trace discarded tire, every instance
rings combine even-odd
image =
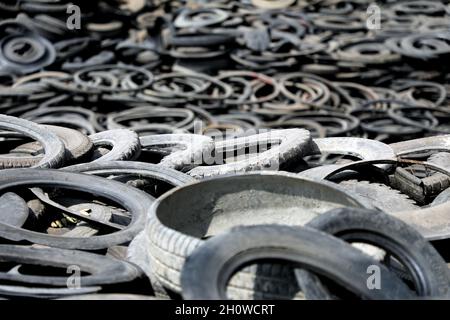
[[[325,0],[115,1],[0,1],[0,247],[8,248],[0,271],[0,299],[25,298],[48,299],[150,299],[211,298],[266,299],[439,299],[449,297],[445,263],[450,263],[447,248],[450,237],[450,83],[448,60],[450,56],[449,1],[369,1]],[[201,272],[208,263],[225,267],[244,246],[238,239],[273,257],[277,253],[269,246],[289,247],[289,259],[256,261],[240,265],[223,279],[220,269]],[[65,263],[83,255],[82,280],[89,279],[89,269],[111,275],[109,281],[92,281],[72,290],[63,284]],[[390,286],[378,293],[362,286],[364,263],[371,261],[381,268]],[[312,239],[323,244],[329,255],[321,257]],[[309,223],[330,235],[302,227]],[[29,266],[20,267],[22,256],[29,256]],[[78,5],[80,14],[67,17]],[[48,266],[37,252],[45,252],[47,258]],[[237,245],[229,249],[220,239]],[[24,277],[32,270],[37,278]],[[53,274],[62,274],[55,284]],[[125,269],[105,268],[113,264]]]
[[[307,226],[336,236],[348,242],[365,243],[380,248],[400,262],[407,273],[412,279],[413,285],[418,295],[425,297],[443,297],[447,295],[449,287],[450,275],[447,265],[437,251],[415,230],[403,222],[378,211],[345,208],[333,210],[312,220]],[[305,272],[300,276],[302,284],[307,288],[316,281],[313,275]],[[324,291],[324,299],[328,296]],[[308,298],[308,291],[304,293]]]
[[[159,281],[172,290],[180,293],[180,274],[185,258],[204,241],[200,239],[218,235],[235,226],[271,223],[280,223],[290,225],[304,225],[314,217],[333,208],[345,206],[370,207],[370,204],[363,202],[332,185],[298,178],[294,175],[277,173],[255,173],[253,174],[244,174],[206,180],[175,189],[157,200],[148,219],[145,233],[147,238],[148,253],[151,265]],[[290,296],[292,289],[282,287],[287,285],[282,281],[276,286],[276,274],[269,269],[268,273],[273,277],[273,287],[261,284],[262,292],[251,292],[254,285],[253,276],[245,275],[230,284],[241,298],[256,296],[273,295]]]
[[[188,258],[183,269],[182,280],[184,297],[188,299],[225,299],[226,283],[233,272],[240,267],[252,261],[264,258],[286,260],[307,267],[336,281],[341,283],[361,297],[368,299],[383,299],[410,298],[415,295],[392,273],[386,270],[381,271],[385,278],[381,281],[389,286],[379,290],[371,290],[367,288],[367,280],[364,274],[368,266],[375,265],[385,269],[376,262],[353,248],[322,233],[308,229],[277,226],[252,226],[237,228],[206,243],[200,247]],[[265,241],[270,242],[268,246],[263,245]],[[364,268],[358,272],[357,268]],[[319,250],[322,254],[318,255]]]

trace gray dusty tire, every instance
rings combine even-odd
[[[272,130],[268,132],[242,137],[235,139],[228,139],[221,141],[215,142],[215,156],[204,157],[209,161],[213,160],[215,164],[219,160],[219,164],[204,166],[206,165],[198,166],[189,171],[188,174],[198,179],[215,176],[244,172],[266,170],[279,170],[280,166],[288,162],[310,154],[311,138],[309,131],[302,129],[286,129],[282,130]],[[279,144],[253,156],[245,157],[234,162],[222,164],[223,159],[218,158],[217,155],[226,153],[229,150],[243,150],[246,148],[258,148],[275,143]]]
[[[414,298],[414,294],[398,277],[378,262],[341,240],[325,233],[310,228],[292,227],[276,225],[263,225],[257,226],[238,227],[224,234],[208,240],[187,258],[183,268],[181,279],[183,290],[182,294],[185,299],[202,299],[209,300],[226,299],[226,286],[231,275],[244,265],[260,259],[279,259],[303,266],[334,281],[360,297],[366,299],[397,299]],[[373,265],[379,266],[384,287],[380,290],[371,290],[367,285],[367,268]]]
[[[104,197],[122,206],[131,213],[131,220],[129,224],[122,229],[115,232],[94,237],[84,238],[76,238],[62,237],[33,231],[22,228],[0,223],[0,237],[6,239],[17,242],[22,241],[53,247],[68,249],[93,250],[108,248],[120,244],[127,243],[133,239],[139,232],[143,230],[149,208],[154,201],[153,197],[141,191],[118,182],[95,176],[58,170],[20,169],[9,169],[0,171],[0,194],[13,187],[23,186],[27,187],[34,186],[45,186],[75,190],[82,192],[88,192],[97,196]]]
[[[41,125],[46,129],[56,134],[61,140],[64,143],[66,151],[65,155],[66,163],[71,163],[77,160],[81,160],[89,155],[93,148],[93,144],[87,136],[76,130],[71,129],[62,127],[47,125]],[[42,148],[39,143],[35,142],[30,143],[24,144],[12,150],[11,149],[11,153],[17,153],[32,154],[39,153],[43,152]]]
[[[145,230],[148,254],[151,267],[157,278],[165,287],[177,293],[181,291],[180,274],[185,258],[204,242],[204,236],[219,234],[235,226],[270,223],[281,223],[287,225],[304,225],[315,216],[328,211],[327,206],[336,201],[332,206],[342,207],[351,206],[371,208],[369,205],[347,194],[335,184],[327,182],[319,182],[301,179],[294,174],[266,172],[242,174],[212,178],[171,190],[157,200],[151,209]],[[284,299],[296,297],[299,292],[293,269],[279,264],[252,265],[234,276],[229,287],[230,295],[237,299]],[[298,199],[310,199],[316,204],[314,209],[308,205],[301,207],[302,203],[289,203],[290,195]],[[248,189],[254,190],[248,196],[244,194]],[[321,200],[325,203],[324,208],[317,205]],[[215,215],[218,223],[210,223]],[[244,204],[240,206],[238,200],[239,196]],[[183,209],[178,211],[173,203]],[[258,187],[263,194],[256,194]],[[251,210],[260,210],[254,215]],[[235,195],[234,199],[226,198]],[[278,210],[275,218],[274,210]],[[250,200],[260,198],[265,200]],[[212,216],[210,210],[215,211]],[[240,212],[235,215],[229,213]]]
[[[413,280],[418,296],[425,297],[442,297],[448,295],[450,282],[450,272],[444,260],[429,242],[414,229],[402,221],[379,211],[347,208],[333,210],[312,220],[307,226],[330,234],[340,238],[345,241],[350,242],[366,243],[383,249],[403,264]],[[317,282],[316,276],[304,271],[299,278],[300,285]],[[306,289],[305,293],[306,297],[311,296]],[[328,296],[324,291],[324,297]]]
[[[351,180],[341,181],[339,185],[352,194],[356,194],[373,203],[378,208],[383,211],[388,213],[409,210],[415,210],[420,207],[411,198],[397,190],[393,189],[386,185],[379,183],[373,183],[366,181]]]
[[[65,148],[63,143],[56,134],[45,128],[30,121],[10,116],[0,115],[0,129],[4,129],[18,132],[34,139],[40,142],[44,150],[44,155],[42,158],[38,157],[17,157],[4,155],[0,156],[0,169],[32,167],[35,168],[57,168],[61,166],[65,159]]]
[[[170,168],[176,169],[178,170],[189,169],[196,165],[198,165],[202,163],[204,155],[213,153],[214,147],[214,143],[211,137],[194,134],[165,134],[163,135],[156,135],[144,136],[140,138],[141,144],[143,148],[157,149],[160,147],[175,145],[181,147],[181,150],[177,150],[163,157],[159,165]]]
[[[109,130],[94,134],[89,136],[93,143],[95,147],[109,146],[113,148],[108,153],[98,158],[93,160],[92,162],[114,161],[127,160],[133,160],[138,158],[140,154],[141,147],[138,135],[134,132],[130,130],[126,129],[117,129],[113,130]]]

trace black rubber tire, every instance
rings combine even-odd
[[[10,116],[0,115],[0,129],[5,129],[21,133],[40,142],[43,148],[45,153],[43,158],[29,157],[12,157],[4,155],[0,156],[0,169],[29,167],[40,168],[57,168],[62,165],[65,159],[65,148],[63,143],[56,134],[30,121]]]
[[[154,179],[168,183],[174,186],[181,186],[185,184],[195,182],[196,180],[188,175],[180,172],[173,169],[153,164],[131,161],[110,161],[106,162],[96,162],[76,165],[60,169],[66,171],[77,172],[101,176],[118,175],[138,175],[141,177]]]
[[[0,245],[0,260],[11,263],[34,265],[65,268],[75,265],[80,268],[80,272],[88,272],[88,275],[81,275],[80,280],[81,287],[88,286],[123,283],[131,281],[137,278],[140,274],[139,270],[131,264],[105,256],[81,251],[50,248],[36,248],[24,246],[8,245]],[[67,277],[47,275],[44,276],[5,272],[0,272],[0,280],[7,281],[12,281],[18,284],[23,284],[46,285],[60,287],[67,287]]]
[[[157,278],[152,267],[150,260],[146,252],[146,248],[147,244],[146,237],[143,230],[131,241],[127,249],[126,260],[136,265],[141,268],[143,272],[148,278],[154,293],[156,297],[163,299],[169,298],[167,291]]]
[[[115,181],[94,176],[57,170],[21,169],[8,169],[0,172],[0,193],[12,187],[22,186],[27,187],[45,186],[50,187],[59,187],[76,190],[82,192],[88,192],[111,200],[123,206],[132,216],[130,224],[123,229],[114,233],[88,238],[76,238],[62,237],[40,233],[0,223],[0,238],[4,238],[12,241],[28,241],[32,243],[67,249],[73,249],[92,250],[108,248],[114,245],[126,243],[132,240],[139,232],[143,230],[147,213],[153,202],[154,198],[147,194],[136,189]]]
[[[367,243],[385,250],[388,254],[392,255],[399,261],[404,264],[416,287],[417,294],[422,297],[441,297],[449,293],[450,273],[445,261],[428,241],[414,229],[405,223],[380,211],[350,208],[333,209],[327,213],[317,217],[307,224],[307,226],[330,234],[349,242]],[[304,272],[300,280],[300,286],[318,281],[315,276],[308,272]],[[307,288],[303,288],[304,295],[309,296]]]
[[[258,153],[258,156],[247,157],[242,160],[224,164],[219,164],[207,166],[198,166],[188,172],[192,176],[198,179],[221,175],[244,172],[277,169],[283,164],[291,160],[299,158],[310,154],[312,141],[309,131],[302,129],[283,129],[281,130],[272,130],[268,132],[242,137],[235,139],[228,139],[221,141],[215,142],[215,155],[223,153],[231,149],[242,149],[251,146],[260,146],[264,144],[268,145],[275,142],[279,142],[279,144],[265,151]]]
[[[226,299],[226,286],[232,274],[240,268],[256,260],[269,259],[284,260],[312,270],[316,273],[324,275],[359,296],[366,299],[397,299],[414,298],[414,294],[399,278],[378,262],[341,240],[332,236],[310,228],[292,227],[273,225],[239,227],[209,240],[186,259],[181,277],[183,299],[200,299],[209,300]],[[381,290],[370,290],[367,285],[367,268],[372,265],[376,265],[380,267],[383,286]]]
[[[63,127],[54,126],[50,125],[43,125],[44,128],[56,134],[61,140],[64,143],[66,151],[65,156],[65,164],[72,163],[77,160],[81,160],[86,157],[91,153],[93,148],[93,144],[89,138],[89,137],[76,130]],[[43,150],[39,143],[35,142],[24,144],[12,150],[11,149],[11,153],[26,153],[30,154],[41,153]]]
[[[112,217],[113,213],[113,209],[109,207],[90,202],[77,202],[74,198],[76,204],[65,204],[65,207],[76,212],[80,212],[82,210],[89,210],[89,216],[97,220],[104,221],[109,221]],[[98,234],[99,230],[91,226],[86,222],[80,221],[75,226],[67,228],[69,230],[61,235],[63,237],[70,237],[74,238],[89,237],[95,236]],[[59,198],[58,201],[62,201]],[[126,221],[129,222],[129,219]]]
[[[69,128],[81,132],[81,133],[91,135],[97,132],[93,125],[88,120],[76,115],[67,115],[62,117],[50,116],[41,117],[31,120],[34,122],[44,126],[51,125]]]
[[[212,154],[214,147],[214,143],[212,138],[206,136],[194,134],[165,134],[161,135],[156,135],[144,136],[140,138],[142,148],[158,149],[158,147],[162,147],[174,145],[180,146],[182,150],[178,150],[166,156],[161,161],[159,165],[179,170],[189,169],[196,165],[202,164],[203,156]]]
[[[235,226],[276,223],[290,225],[303,225],[310,221],[315,215],[327,212],[330,207],[343,207],[354,206],[368,208],[373,207],[346,193],[335,184],[323,181],[319,182],[299,178],[294,174],[275,172],[254,172],[207,179],[168,191],[162,196],[158,198],[151,209],[145,232],[147,244],[146,248],[151,266],[159,281],[167,288],[176,293],[181,292],[180,274],[186,257],[205,241],[203,237],[210,231],[214,236]],[[286,299],[295,296],[299,290],[292,268],[275,264],[254,265],[238,273],[229,286],[235,299]],[[212,221],[217,217],[222,217],[220,227]],[[291,203],[292,199],[303,199],[299,202]],[[307,201],[310,205],[302,206],[302,201]],[[286,212],[286,207],[293,209]],[[286,197],[287,193],[292,197]]]
[[[138,135],[134,132],[130,130],[126,129],[117,129],[113,130],[109,130],[94,134],[89,136],[93,143],[95,147],[106,146],[110,146],[112,147],[111,151],[104,155],[99,158],[93,160],[92,162],[117,161],[120,160],[134,160],[138,158],[141,151],[141,147]]]

